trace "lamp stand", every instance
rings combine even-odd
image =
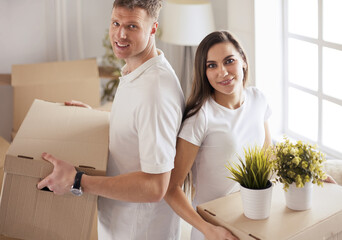
[[[180,80],[182,89],[185,97],[185,99],[187,99],[190,93],[192,83],[193,67],[193,56],[192,47],[190,46],[184,46],[183,59],[182,71],[181,78]]]

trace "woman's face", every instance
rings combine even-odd
[[[242,58],[240,54],[235,48],[233,44],[229,42],[223,42],[214,45],[210,48],[207,55],[206,68],[206,74],[209,82],[215,91],[215,95],[219,94],[230,95],[242,90],[243,88],[243,81],[244,75],[243,70],[246,66],[245,62]]]

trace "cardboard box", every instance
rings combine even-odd
[[[14,108],[13,123],[13,131],[17,132],[24,118],[34,99],[40,99],[53,102],[62,102],[70,100],[77,100],[88,104],[93,107],[97,107],[100,106],[100,81],[96,59],[90,59],[86,60],[57,62],[52,62],[36,64],[14,65],[12,67],[12,82],[14,98],[13,99]]]
[[[229,229],[242,240],[282,240],[286,239],[297,240],[315,240],[332,239],[337,240],[342,238],[342,187],[335,184],[325,184],[323,188],[314,185],[313,198],[313,205],[312,209],[305,211],[294,211],[286,208],[285,201],[284,191],[281,184],[274,185],[270,217],[265,220],[252,220],[245,217],[243,213],[242,202],[240,192],[235,193],[222,198],[217,199],[198,206],[197,211],[204,219],[216,225],[224,226]]]
[[[3,183],[4,170],[4,166],[5,156],[10,144],[4,139],[5,138],[0,137],[0,193],[1,195],[2,181]]]
[[[13,117],[13,90],[11,84],[11,75],[9,74],[0,74],[0,128],[0,136],[7,140],[9,143],[11,140],[11,136]]]
[[[113,102],[112,101],[108,101],[106,102],[102,105],[99,107],[95,108],[96,110],[100,110],[104,111],[111,112]]]
[[[0,205],[0,234],[10,237],[33,240],[40,239],[59,240],[63,239],[74,240],[89,239],[94,218],[97,196],[85,193],[80,197],[73,196],[71,193],[59,196],[48,191],[38,190],[36,186],[40,180],[50,174],[53,168],[52,164],[41,159],[41,152],[47,152],[52,154],[57,158],[64,160],[90,175],[105,175],[108,155],[109,116],[108,112],[76,107],[68,107],[61,104],[47,102],[39,100],[35,100],[20,128],[6,155],[4,168],[5,174]]]
[[[97,212],[97,208],[94,215],[94,218],[93,223],[90,236],[90,240],[98,240],[97,222],[98,221],[97,216],[98,218]]]
[[[4,138],[0,137],[0,195],[1,193],[1,188],[3,179],[4,171],[3,167],[4,167],[5,156],[8,149],[10,145]],[[16,240],[16,239],[3,236],[4,235],[0,235],[0,240]]]

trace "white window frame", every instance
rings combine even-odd
[[[289,119],[289,115],[288,102],[289,98],[288,91],[290,87],[310,94],[318,98],[318,132],[317,141],[313,143],[318,145],[321,151],[324,151],[329,157],[342,158],[342,153],[334,150],[328,147],[323,145],[322,140],[322,132],[323,128],[322,123],[322,106],[323,100],[325,100],[336,104],[342,106],[342,100],[323,94],[322,87],[322,69],[323,65],[322,60],[322,51],[324,47],[340,50],[342,51],[342,44],[337,44],[329,42],[323,40],[322,36],[323,32],[323,0],[315,0],[318,1],[318,38],[316,39],[291,33],[288,32],[288,0],[283,0],[283,55],[284,59],[283,64],[283,107],[284,111],[283,115],[284,119],[283,126],[284,133],[290,137],[296,139],[302,139],[308,141],[312,141],[297,133],[290,130],[288,126]],[[304,41],[318,45],[318,90],[314,91],[298,85],[289,81],[288,76],[288,42],[289,38]]]

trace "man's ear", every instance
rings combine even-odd
[[[156,34],[158,26],[158,22],[154,22],[152,26],[151,32],[151,36],[152,35]]]

